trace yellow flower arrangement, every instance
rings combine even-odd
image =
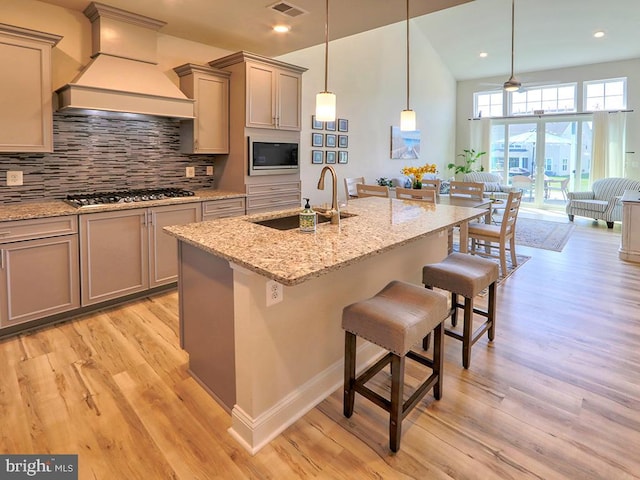
[[[407,176],[413,177],[413,184],[414,188],[421,188],[421,182],[424,175],[428,173],[437,173],[437,169],[436,164],[427,164],[417,167],[412,166],[402,168],[401,173]],[[420,184],[419,186],[416,184]]]

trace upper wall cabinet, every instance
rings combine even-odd
[[[181,152],[186,153],[211,154],[225,154],[229,152],[229,81],[230,73],[210,67],[191,64],[184,64],[174,69],[180,79],[180,88],[188,97],[195,100],[195,120],[181,120]]]
[[[0,105],[0,152],[53,152],[53,139],[51,67],[51,50],[61,40],[61,36],[22,28],[0,23],[0,64],[2,68],[0,75],[0,90],[2,94]]]
[[[246,52],[239,52],[208,63],[213,67],[229,70],[233,73],[232,82],[234,86],[242,87],[245,97],[245,127],[301,131],[301,111],[302,73],[307,69]]]

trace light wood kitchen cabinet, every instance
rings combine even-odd
[[[0,76],[0,89],[3,93],[2,107],[0,111],[0,152],[53,152],[53,139],[51,50],[63,37],[56,35],[22,28],[0,23],[0,63],[3,72]]]
[[[199,202],[175,205],[80,215],[80,247],[82,307],[139,292],[177,280],[177,241],[162,231],[163,226],[196,222],[201,218]]]
[[[240,197],[236,198],[231,198],[227,199],[213,200],[202,202],[202,220],[204,221],[222,218],[244,215],[246,207],[245,202],[245,198]]]
[[[251,184],[247,185],[247,214],[259,213],[268,211],[301,207],[300,181],[293,181],[291,182],[269,183]]]
[[[78,308],[80,304],[79,283],[77,216],[69,216],[27,220],[20,220],[0,223],[0,328],[5,328]]]
[[[301,109],[302,73],[307,69],[246,52],[239,52],[229,56],[209,62],[212,67],[232,71],[232,87],[236,86],[243,88],[245,95],[245,127],[301,131]]]
[[[225,154],[229,152],[229,81],[230,73],[210,67],[191,64],[184,64],[174,69],[180,78],[180,88],[187,97],[195,100],[195,118],[191,120],[181,120],[180,127],[181,153],[208,154]]]

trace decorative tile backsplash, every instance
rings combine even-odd
[[[214,176],[205,176],[207,165],[214,165],[216,156],[210,155],[190,155],[180,153],[179,120],[147,116],[143,119],[127,119],[64,113],[56,112],[53,119],[54,137],[54,153],[32,153],[0,154],[0,202],[7,204],[28,201],[38,201],[65,198],[66,194],[139,188],[177,187],[191,189],[214,188]],[[5,175],[8,170],[23,170],[24,185],[15,187],[6,186]],[[185,178],[186,166],[195,166],[196,176],[192,178]]]

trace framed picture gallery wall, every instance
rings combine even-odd
[[[335,121],[331,122],[326,122],[318,121],[314,115],[312,115],[311,122],[311,145],[313,148],[311,151],[311,164],[344,164],[348,163],[348,150],[349,141],[348,137],[349,127],[349,123],[348,119],[339,118]]]

